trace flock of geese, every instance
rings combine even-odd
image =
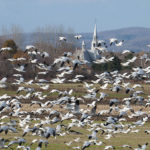
[[[0,149],[12,149],[33,150],[50,149],[49,147],[55,140],[59,141],[59,138],[63,137],[68,140],[61,144],[62,139],[58,144],[65,145],[70,149],[76,149],[83,150],[92,148],[91,145],[95,145],[95,148],[107,150],[111,149],[115,150],[119,149],[126,150],[130,149],[135,150],[147,150],[149,140],[144,143],[139,143],[135,146],[133,140],[133,145],[129,145],[124,140],[124,144],[119,146],[107,144],[118,135],[134,133],[140,135],[140,127],[145,125],[149,121],[150,115],[150,111],[145,111],[150,105],[150,95],[144,92],[144,88],[140,82],[150,83],[150,67],[143,68],[141,67],[132,68],[131,72],[120,73],[119,71],[107,72],[108,71],[94,75],[95,80],[87,81],[89,82],[83,81],[84,76],[80,74],[74,75],[73,79],[67,79],[67,76],[73,75],[76,69],[79,68],[87,63],[79,57],[75,59],[70,52],[66,52],[58,58],[50,65],[39,62],[38,57],[42,57],[44,59],[50,57],[49,53],[39,51],[33,46],[31,45],[26,47],[26,52],[30,57],[30,64],[34,64],[38,70],[35,79],[29,80],[25,80],[23,75],[27,68],[27,65],[22,63],[14,68],[14,74],[11,75],[14,77],[14,82],[8,84],[17,87],[16,94],[12,96],[6,93],[0,96]],[[78,83],[83,82],[82,87],[85,91],[84,95],[78,95],[76,90],[74,88],[66,90],[52,89],[49,82],[56,84],[63,88],[62,84],[67,82],[72,83]],[[49,81],[43,78],[54,68],[55,66],[57,70],[56,78],[54,78]],[[5,77],[0,80],[0,88],[9,88],[8,85],[7,78]],[[136,59],[142,59],[135,56],[126,62],[120,63],[124,66],[127,66],[136,61]],[[8,59],[10,63],[15,61],[26,62],[26,58],[19,58],[15,59]],[[103,63],[114,60],[111,58],[107,59],[103,57],[101,58],[106,61],[97,60],[96,63]],[[109,41],[111,45],[115,42],[119,47],[123,41],[119,42],[114,38]],[[28,100],[28,106],[30,110],[22,110],[25,104],[23,103]],[[123,99],[115,98],[121,93],[126,95]],[[98,109],[102,104],[108,105],[106,109]],[[146,129],[143,134],[147,135],[150,134],[150,130]],[[132,52],[128,50],[124,50],[121,55]],[[113,92],[113,98],[110,98],[109,92]],[[131,79],[140,83],[130,83]],[[60,40],[66,40],[66,37],[60,37]],[[146,61],[149,56],[141,58]],[[83,36],[82,35],[74,37],[79,39]],[[4,48],[0,50],[10,50],[10,48]],[[138,106],[139,110],[134,110],[136,105]],[[57,95],[56,98],[50,98],[54,95]],[[32,141],[28,140],[29,134]],[[38,147],[32,147],[36,145]]]
[[[109,41],[101,40],[96,41],[98,42],[96,47],[95,48],[101,53],[107,51],[107,48],[112,46],[121,47],[123,45],[124,41],[125,40],[121,40],[121,41],[116,38],[110,38]],[[67,40],[67,38],[62,36],[60,38],[59,36],[59,41],[63,41],[66,42]],[[75,35],[74,38],[78,40],[80,40],[82,37],[82,35]]]

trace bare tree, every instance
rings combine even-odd
[[[1,28],[1,34],[0,43],[0,47],[2,47],[2,45],[4,42],[5,41],[11,38],[10,35],[10,34],[9,30],[7,26],[2,25]]]
[[[8,27],[3,25],[2,27],[1,25],[1,34],[5,40],[9,38],[8,35],[9,37],[10,31],[9,33]]]
[[[75,43],[74,33],[75,35],[73,28],[69,27],[66,32],[68,34],[68,38],[67,36],[69,42],[71,43]]]
[[[12,38],[16,43],[19,47],[21,47],[23,43],[23,30],[19,25],[13,24],[12,24],[10,28],[10,33],[12,37]]]
[[[39,27],[35,30],[34,34],[35,38],[35,42],[34,45],[41,51],[47,51],[50,55],[52,60],[57,57],[63,54],[64,52],[69,51],[73,51],[74,47],[74,30],[72,28],[68,28],[65,32],[65,29],[63,25],[57,26],[56,26],[47,25],[43,27]],[[59,41],[59,36],[67,36],[67,42]]]

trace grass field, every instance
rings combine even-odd
[[[49,94],[52,89],[57,89],[61,91],[67,91],[71,89],[73,89],[73,93],[72,96],[80,97],[84,96],[87,92],[85,88],[83,83],[74,83],[58,84],[51,84],[47,83],[50,85],[49,89],[45,91],[40,89],[40,85],[34,84],[30,85],[22,84],[21,86],[34,88],[37,91],[42,91],[44,95],[45,94]],[[104,92],[108,94],[108,99],[113,98],[124,99],[122,98],[129,97],[129,94],[126,94],[124,89],[117,93],[115,93],[110,90],[111,86],[109,84],[108,89],[105,90],[101,89],[100,88],[100,84],[94,84],[94,86],[93,87],[97,88],[95,89],[100,89],[99,92],[97,95],[98,98],[100,94],[99,94],[100,92]],[[4,89],[0,90],[0,95],[6,94],[7,93],[8,95],[15,96],[16,94],[17,86],[16,88],[12,88]],[[136,90],[140,90],[144,92],[144,94],[140,94],[145,98],[148,98],[146,97],[150,94],[149,89],[149,84],[142,84],[142,87],[144,88],[136,88]],[[57,93],[53,93],[48,96],[50,97],[57,98],[58,94]],[[20,94],[25,94],[25,92],[20,92]],[[129,86],[133,86],[134,85],[133,83]]]
[[[150,130],[150,124],[149,120],[142,126],[134,126],[136,127],[132,129],[131,128],[129,133],[113,133],[111,138],[107,140],[106,137],[109,133],[102,134],[102,132],[100,129],[97,135],[98,139],[97,142],[101,141],[104,143],[100,146],[96,145],[93,145],[86,149],[93,150],[97,150],[104,149],[104,147],[108,145],[112,145],[115,146],[116,150],[127,150],[130,148],[122,148],[122,145],[127,144],[133,147],[133,148],[137,148],[139,143],[140,145],[145,144],[145,143],[150,141],[150,135],[145,133],[144,131],[146,130]],[[83,127],[77,127],[77,126],[70,128],[73,130],[78,131],[82,133],[82,135],[78,135],[71,133],[67,132],[63,127],[62,132],[63,133],[67,134],[64,136],[56,136],[56,140],[54,137],[50,137],[48,140],[49,143],[47,148],[43,145],[42,149],[45,150],[69,150],[74,149],[71,147],[74,147],[79,146],[81,150],[84,141],[88,141],[88,136],[92,133],[86,129],[90,129],[92,124],[97,123],[101,126],[101,124],[105,122],[105,118],[104,120],[100,116],[95,119],[91,118],[91,126],[90,124]],[[50,94],[51,89],[57,89],[62,91],[67,90],[73,89],[72,97],[73,96],[78,97],[82,97],[87,93],[85,88],[83,84],[79,84],[50,84],[50,88],[48,90],[44,91],[40,89],[40,86],[34,85],[28,87],[33,87],[38,91],[43,91],[43,95],[48,94],[48,97],[43,102],[47,100],[56,99],[57,99],[58,95],[57,93]],[[124,98],[129,97],[129,94],[125,94],[125,90],[121,90],[120,92],[116,94],[116,93],[109,90],[101,90],[100,88],[100,92],[104,92],[108,94],[109,95],[104,101],[106,102],[98,103],[97,112],[97,113],[102,110],[106,110],[110,108],[109,107],[108,103],[111,98],[117,98],[121,101]],[[17,133],[14,133],[8,132],[8,134],[0,133],[0,138],[10,139],[9,140],[9,141],[14,140],[16,136],[17,137],[22,137],[23,132],[22,128],[20,128],[17,124],[16,129],[17,127]],[[29,112],[34,111],[41,108],[37,105],[30,106],[30,102],[34,99],[29,99],[27,100],[21,100],[22,104],[22,106],[21,111],[25,111]],[[33,135],[29,133],[24,137],[23,138],[28,142],[24,145],[29,145],[33,139],[45,139],[45,138]],[[4,89],[0,90],[0,96],[7,93],[7,95],[14,96],[16,96],[16,89],[8,88],[9,89]],[[43,119],[44,121],[46,116],[44,114],[39,116],[35,116],[36,118],[35,120],[29,122],[29,126],[32,127],[35,125],[33,124],[40,123]],[[136,118],[132,120],[122,121],[122,124],[125,125],[125,130],[129,129],[128,128],[127,125],[133,126],[133,122],[141,119],[141,117],[136,117]],[[145,113],[149,114],[150,110],[150,108],[149,107],[145,108],[145,106],[138,105],[134,105],[132,106],[134,110],[135,111],[136,111],[142,108]],[[143,89],[139,88],[136,89],[139,90],[143,90],[144,94],[141,95],[145,98],[147,98],[149,94],[149,85],[143,84]],[[58,106],[54,106],[51,110],[57,110],[65,114],[66,113],[63,107],[62,108]],[[7,119],[0,120],[0,124],[2,125],[7,123],[11,120]],[[84,103],[80,105],[80,109],[89,109],[86,103],[84,105]],[[71,120],[66,120],[61,123],[67,126],[71,123]],[[47,124],[43,126],[57,127],[56,126],[61,122],[54,124]],[[16,121],[23,120],[24,116],[23,117],[23,118],[12,117],[11,119]],[[38,144],[34,144],[31,146],[31,150],[32,150],[36,149],[37,145]],[[72,145],[68,146],[64,143],[71,141],[72,141]],[[77,138],[80,137],[80,141],[78,143],[73,140]],[[146,150],[150,150],[150,142],[149,144]],[[97,84],[96,86],[95,84],[96,89],[97,89],[101,86]],[[23,92],[18,93],[24,95],[27,93]],[[16,149],[16,145],[13,145],[12,148]],[[89,99],[87,103],[89,103],[93,101]],[[115,115],[115,111],[114,113],[113,111],[111,115]],[[137,129],[138,133],[134,133]],[[99,97],[100,93],[96,96]],[[2,117],[3,115],[4,114],[0,114]],[[31,117],[34,119],[34,116]],[[24,86],[26,85],[21,85]]]
[[[136,145],[141,144],[145,144],[145,142],[149,142],[150,136],[149,134],[145,134],[144,132],[145,130],[149,130],[150,124],[150,123],[146,123],[144,126],[135,128],[134,127],[133,131],[138,130],[140,131],[138,133],[134,133],[122,134],[124,133],[113,134],[113,137],[108,140],[104,139],[106,135],[102,135],[100,130],[98,133],[98,141],[101,141],[105,143],[100,146],[94,145],[86,149],[93,150],[105,149],[103,148],[107,145],[114,145],[116,148],[116,150],[120,150],[124,149],[126,150],[129,148],[122,148],[121,146],[125,144],[127,144],[133,147],[134,148],[139,147]],[[41,149],[46,150],[51,150],[49,149],[56,150],[63,150],[61,149],[69,150],[73,148],[71,147],[78,146],[82,147],[83,143],[83,141],[88,140],[88,134],[89,136],[91,132],[90,132],[86,129],[89,127],[80,128],[76,127],[72,128],[72,129],[80,132],[84,134],[82,135],[69,134],[61,137],[62,136],[57,136],[56,139],[54,137],[50,137],[48,140],[49,143],[47,148],[44,147]],[[0,136],[2,139],[2,137],[6,139],[8,138],[10,140],[15,138],[13,137],[21,137],[22,135],[22,130],[18,128],[18,133],[13,133],[13,134],[10,132],[6,135],[5,136],[3,132]],[[29,132],[24,138],[27,142],[28,143],[24,145],[28,145],[32,140],[36,138],[37,140],[37,136],[32,136]],[[80,136],[80,142],[77,143],[75,142],[72,143],[71,146],[68,146],[64,143],[67,142],[72,141]],[[32,150],[36,149],[37,145],[38,144],[33,144],[31,147]],[[150,145],[149,144],[147,148],[148,150],[150,149]],[[17,147],[15,145],[11,147],[13,148]],[[66,120],[63,124],[67,124]],[[101,121],[97,122],[95,123],[102,123]],[[128,124],[128,122],[123,123],[126,124]],[[43,139],[45,138],[41,138],[39,139]],[[51,125],[54,126],[56,125]],[[48,124],[47,126],[49,126]]]

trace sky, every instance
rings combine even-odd
[[[23,28],[24,32],[33,32],[36,28],[45,26],[46,25],[57,26],[62,25],[66,28],[72,28],[76,32],[93,32],[95,21],[97,25],[98,31],[104,31],[108,30],[124,28],[129,27],[146,27],[150,28],[150,0],[0,0],[0,28],[5,27],[9,27],[13,24],[19,25]]]

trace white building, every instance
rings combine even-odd
[[[101,57],[100,53],[99,55],[99,50],[97,49],[98,47],[99,42],[98,44],[97,32],[97,28],[95,24],[95,26],[93,35],[93,39],[91,43],[91,49],[87,50],[89,49],[86,49],[86,45],[84,41],[82,41],[82,49],[80,50],[76,50],[75,55],[76,56],[80,56],[80,59],[89,62],[87,63],[91,63],[97,59],[100,59]]]

